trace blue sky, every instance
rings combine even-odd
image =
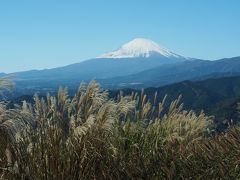
[[[39,1],[35,0],[9,0],[7,1],[0,1],[0,72],[13,72],[34,69],[52,68],[82,61],[116,49],[123,44],[137,37],[148,38],[179,54],[186,56],[207,59],[216,59],[226,57],[240,56],[240,0],[121,0],[43,0]]]

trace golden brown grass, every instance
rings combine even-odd
[[[161,102],[150,103],[143,91],[140,95],[134,93],[129,97],[123,96],[121,92],[116,100],[109,99],[107,92],[101,89],[97,83],[92,82],[88,85],[82,84],[72,99],[68,97],[67,89],[60,89],[56,97],[48,95],[46,100],[35,97],[35,104],[24,102],[22,106],[12,110],[0,109],[0,141],[1,145],[0,164],[0,179],[127,179],[198,179],[211,177],[217,179],[221,177],[237,178],[239,173],[238,161],[240,144],[239,129],[234,129],[225,134],[214,137],[208,136],[211,129],[212,120],[203,113],[198,115],[193,112],[184,111],[180,102],[180,98],[173,102],[166,108],[164,104],[165,99]]]

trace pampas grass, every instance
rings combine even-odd
[[[5,179],[180,179],[216,178],[225,176],[237,179],[239,172],[238,161],[240,144],[238,128],[231,130],[225,134],[214,137],[210,136],[212,118],[202,113],[198,115],[193,112],[184,111],[180,102],[181,97],[171,103],[169,107],[164,106],[166,97],[160,102],[156,102],[157,94],[155,96],[155,100],[152,104],[142,90],[140,95],[134,93],[130,96],[125,96],[121,92],[116,100],[109,99],[108,92],[104,90],[94,81],[87,85],[82,83],[73,98],[69,98],[67,88],[60,88],[56,96],[47,95],[47,99],[39,98],[36,94],[33,105],[23,101],[23,105],[11,110],[6,110],[3,104],[0,109],[0,131],[1,135],[0,178]],[[223,162],[218,158],[225,158]]]

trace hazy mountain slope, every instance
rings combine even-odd
[[[131,87],[138,88],[145,87],[149,87],[153,86],[154,87],[161,86],[169,84],[186,80],[194,80],[208,78],[214,77],[214,74],[218,73],[218,77],[226,76],[227,73],[228,76],[233,75],[240,73],[240,57],[234,57],[236,58],[231,58],[214,61],[196,60],[186,61],[174,64],[164,65],[148,70],[128,76],[119,77],[108,79],[99,79],[100,82],[107,87],[114,88]]]
[[[100,71],[91,71],[92,75],[96,74],[95,79],[99,81],[104,88],[114,89],[123,88],[136,88],[157,87],[182,81],[187,80],[203,80],[209,78],[219,78],[221,77],[238,75],[240,72],[240,57],[235,57],[237,58],[224,59],[216,61],[194,60],[162,65],[158,66],[155,68],[131,75],[123,76],[112,78],[102,78]],[[71,65],[63,68],[60,71],[59,68],[53,73],[53,69],[50,73],[43,73],[42,71],[36,72],[40,74],[35,74],[29,75],[29,72],[20,74],[20,78],[16,81],[17,89],[17,93],[22,95],[27,94],[31,94],[35,91],[42,92],[50,91],[55,91],[60,86],[67,86],[71,89],[74,89],[78,87],[79,83],[83,80],[87,82],[95,78],[84,79],[82,78],[81,71],[71,70],[75,68],[80,69],[89,65],[85,66],[81,64],[77,65]],[[100,60],[120,63],[114,67],[117,69],[111,68],[107,69],[107,62],[105,68],[102,66],[103,73],[106,72],[110,76],[114,76],[114,74],[117,74],[118,68],[123,63],[122,68],[119,69],[119,73],[126,73],[126,69],[123,66],[127,63],[136,63],[136,66],[130,65],[129,71],[134,71],[134,68],[140,69],[136,67],[139,62],[145,63],[145,59],[141,60],[130,60],[113,61],[113,59],[98,59],[94,61]],[[96,65],[96,69],[100,68],[102,67],[97,66]],[[145,68],[150,64],[146,63]],[[50,75],[55,73],[55,75],[53,76]]]
[[[73,79],[86,80],[98,78],[106,78],[118,76],[128,75],[146,70],[163,64],[174,63],[178,61],[177,59],[159,58],[156,57],[152,58],[137,58],[125,59],[117,60],[108,58],[106,59],[96,59],[88,60],[83,62],[70,65],[63,67],[51,69],[41,70],[28,71],[24,72],[14,73],[15,77],[24,80],[38,80],[47,78],[52,80],[59,79],[69,79],[69,80]]]

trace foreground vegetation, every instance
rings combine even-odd
[[[179,98],[171,103],[169,107],[164,106],[165,98],[160,102],[156,102],[157,93],[153,104],[149,102],[143,92],[139,95],[134,93],[130,96],[119,95],[115,100],[109,99],[107,92],[102,90],[97,83],[93,82],[88,85],[82,84],[74,97],[69,99],[67,89],[60,89],[56,98],[48,95],[46,99],[41,99],[35,96],[35,104],[29,104],[24,101],[22,106],[17,106],[13,109],[6,109],[5,103],[0,105],[0,179],[204,179],[235,179],[240,178],[239,158],[240,154],[240,129],[235,127],[222,134],[213,135],[214,127],[212,123],[212,118],[201,113],[197,116],[193,111],[188,112],[183,110]]]

